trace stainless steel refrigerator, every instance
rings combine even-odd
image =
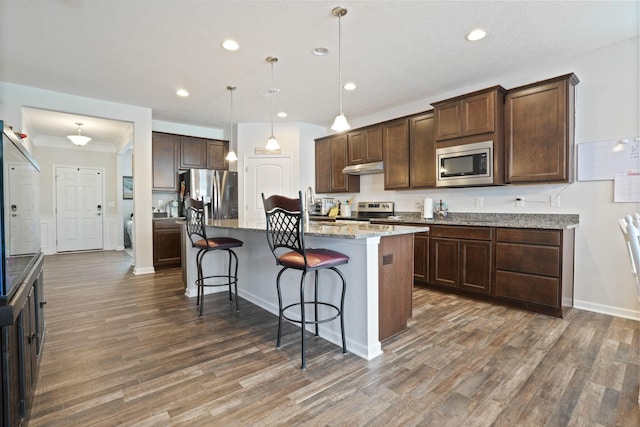
[[[238,219],[238,179],[237,172],[232,172],[224,170],[196,169],[191,169],[180,173],[179,178],[180,182],[179,199],[179,211],[181,216],[186,216],[185,201],[189,198],[204,201],[206,207],[207,217],[211,219]]]

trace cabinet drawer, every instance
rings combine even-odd
[[[436,237],[443,237],[463,239],[486,240],[491,240],[492,236],[492,228],[488,227],[455,226],[434,226],[431,230],[431,236]]]
[[[538,274],[548,276],[559,277],[560,257],[559,247],[526,245],[513,243],[496,243],[496,269],[515,271],[525,273]]]
[[[175,229],[179,230],[181,225],[177,223],[176,220],[167,219],[167,220],[161,219],[163,220],[157,220],[153,221],[153,229]]]
[[[553,307],[558,307],[559,303],[558,299],[559,281],[557,278],[544,277],[505,271],[496,271],[495,292],[496,296]]]
[[[496,232],[496,240],[500,242],[512,242],[534,244],[560,246],[561,238],[560,240],[561,232],[553,230],[521,229],[517,229],[499,228]]]

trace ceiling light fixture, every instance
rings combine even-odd
[[[233,148],[234,147],[233,130],[234,123],[233,122],[233,91],[236,90],[236,87],[231,85],[226,87],[230,94],[230,132],[229,151],[225,159],[230,162],[234,162],[238,160],[237,156]]]
[[[91,139],[90,137],[84,136],[81,133],[81,127],[84,123],[76,122],[76,124],[78,127],[77,132],[78,130],[78,135],[69,135],[67,136],[75,145],[82,146],[86,145]]]
[[[266,145],[266,150],[271,151],[275,151],[280,149],[279,143],[274,135],[274,121],[273,104],[275,95],[277,91],[274,86],[274,74],[273,67],[274,63],[278,61],[278,58],[269,56],[265,59],[271,64],[271,88],[269,91],[271,94],[271,134]]]
[[[323,47],[317,47],[312,50],[313,54],[317,56],[324,56],[328,54],[328,49]]]
[[[471,31],[471,32],[467,34],[466,39],[470,41],[477,41],[483,39],[487,34],[486,30],[482,29],[476,29]]]
[[[354,82],[346,82],[343,87],[344,87],[344,89],[349,91],[354,90],[355,90],[357,86],[356,85]]]
[[[282,111],[280,112],[278,112],[277,115],[279,118],[285,118],[289,115],[286,112]]]
[[[239,45],[236,41],[231,39],[227,39],[222,43],[222,47],[226,50],[231,51],[236,51],[239,49]]]
[[[183,89],[180,89],[176,91],[176,95],[180,96],[181,97],[187,97],[189,96],[189,92],[187,90]]]
[[[351,128],[343,112],[342,82],[341,59],[341,18],[347,14],[347,9],[341,7],[337,7],[332,10],[333,15],[337,17],[339,22],[338,45],[339,78],[339,107],[340,111],[338,117],[337,115],[331,128],[336,131],[345,131]]]

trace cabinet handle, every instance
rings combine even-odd
[[[47,304],[47,302],[45,301],[41,301],[40,304],[41,309],[43,306]]]
[[[32,344],[33,342],[33,341],[37,340],[38,336],[38,334],[34,333],[28,336],[28,344]]]

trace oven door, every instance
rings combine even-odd
[[[492,141],[485,141],[485,142],[442,148],[436,150],[438,170],[436,186],[469,186],[476,185],[493,184],[492,163]]]

